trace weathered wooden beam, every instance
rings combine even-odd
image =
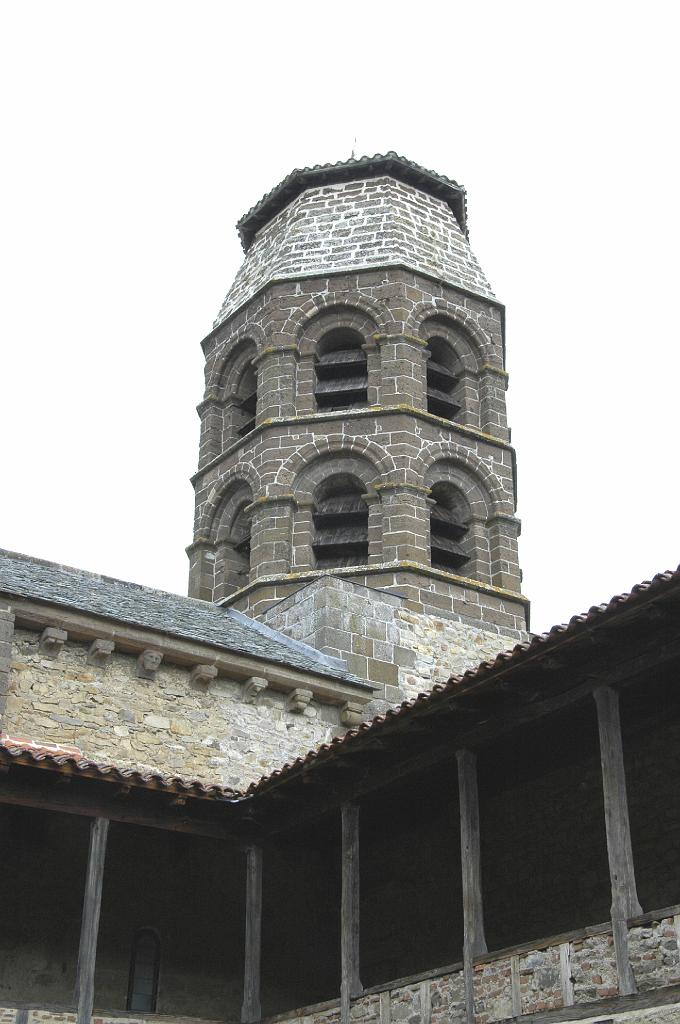
[[[242,1024],[250,1024],[261,1019],[261,938],[262,916],[262,872],[263,864],[262,849],[257,846],[252,846],[247,849],[246,876],[245,964],[244,979],[244,995],[241,1016]]]
[[[560,961],[560,981],[562,997],[564,1006],[572,1006],[574,1003],[574,982],[572,974],[571,957],[571,941],[560,943],[559,949]]]
[[[113,821],[217,838],[231,843],[238,848],[244,848],[245,844],[239,837],[235,837],[230,826],[218,820],[204,820],[181,813],[187,808],[169,808],[158,793],[156,800],[146,802],[144,806],[136,803],[131,793],[128,799],[122,800],[118,797],[117,788],[108,783],[86,783],[87,789],[75,778],[68,787],[45,784],[45,778],[40,778],[34,783],[24,779],[15,779],[16,769],[12,768],[8,775],[0,778],[0,803],[37,808],[42,810],[55,811],[93,818],[105,817]],[[48,773],[35,773],[44,776]],[[88,790],[91,784],[93,791]]]
[[[464,934],[463,952],[466,1012],[468,1024],[474,1024],[474,957],[487,952],[484,930],[481,867],[479,805],[478,794],[476,755],[468,749],[459,749],[457,753],[460,818],[460,830]]]
[[[108,819],[99,817],[91,822],[90,837],[77,966],[75,1000],[77,1008],[76,1024],[90,1024],[94,1002],[94,982],[104,868],[109,823]]]
[[[341,1024],[349,1024],[350,1016],[350,1001],[362,993],[359,956],[360,930],[359,815],[359,805],[347,803],[341,807],[342,823],[342,883],[341,906]]]
[[[308,813],[289,815],[273,823],[267,831],[272,835],[299,827],[306,822],[337,809],[342,803],[354,800],[392,784],[400,778],[426,770],[451,758],[453,746],[480,748],[518,728],[587,700],[602,681],[597,672],[604,671],[604,665],[595,665],[591,660],[582,682],[574,687],[564,688],[557,693],[548,691],[545,699],[528,702],[518,701],[516,707],[509,706],[500,714],[482,714],[457,707],[457,695],[447,701],[447,712],[453,712],[448,720],[449,734],[445,740],[437,742],[435,729],[433,743],[424,744],[421,752],[373,769],[357,779],[349,779],[336,787],[336,793],[320,808],[312,807]],[[628,687],[647,675],[654,668],[674,663],[680,656],[680,639],[639,656],[626,651],[616,662],[609,662],[609,677],[618,679],[622,687]],[[426,714],[417,716],[424,721],[444,710],[441,705],[434,701]],[[325,761],[311,763],[307,771],[310,782]],[[376,729],[376,734],[387,742],[393,732],[387,729],[383,735]],[[410,728],[410,719],[406,716],[401,727],[405,731]],[[276,785],[288,784],[282,779]],[[527,671],[522,665],[522,675]]]
[[[512,1013],[513,1017],[517,1017],[521,1016],[522,1010],[522,1006],[520,976],[520,959],[519,955],[515,954],[510,957],[511,975],[511,997]]]
[[[641,914],[642,910],[637,895],[630,830],[620,718],[618,693],[609,686],[600,686],[593,692],[597,708],[605,813],[605,820],[612,900],[611,910],[620,995],[636,994],[637,989],[629,957],[627,919]]]

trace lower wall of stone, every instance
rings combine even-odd
[[[414,1024],[464,1024],[464,1013],[443,1013],[437,1002],[438,991],[433,980],[431,990],[430,1017],[423,1016],[418,993],[410,993],[408,998],[402,1003],[390,1008],[390,1013],[395,1012],[396,1016],[381,1016],[381,999],[374,997],[369,1001],[360,1001],[352,1007],[351,1019],[354,1024],[362,1024],[377,1021],[387,1024],[392,1021],[407,1021]],[[649,1008],[641,1008],[607,1015],[607,1024],[678,1024],[680,1020],[680,1005],[666,1005]],[[76,1016],[72,1013],[49,1011],[28,1011],[28,1015],[17,1020],[17,1010],[0,1008],[0,1024],[20,1024],[21,1020],[28,1024],[75,1024]],[[192,1024],[204,1024],[197,1018],[184,1018],[123,1016],[112,1018],[95,1016],[92,1024],[143,1024],[150,1020],[163,1020],[170,1024],[182,1024],[189,1019]],[[286,1020],[293,1024],[337,1024],[339,1017],[339,1008],[314,1011],[310,1008],[311,1012],[297,1017],[275,1018],[279,1021]],[[580,1024],[602,1024],[602,1014],[579,1017]],[[564,1024],[558,1018],[554,1018],[554,1024]],[[410,1017],[404,1016],[408,1011],[413,1011]]]
[[[605,1013],[607,1019],[625,1024],[680,1024],[680,1006],[636,1007],[633,996],[630,1010],[614,1012],[605,1009],[606,1001],[619,996],[612,932],[603,927],[531,949],[525,948],[480,960],[474,966],[475,1024],[492,1024],[521,1016],[551,1012],[558,1024],[560,1009],[583,1006],[581,1021],[602,1021]],[[460,966],[448,971],[433,972],[433,976],[397,983],[380,991],[374,990],[352,1001],[351,1020],[356,1024],[466,1024],[463,970]],[[629,950],[639,992],[644,994],[658,989],[663,1003],[663,989],[680,984],[680,963],[678,949],[680,917],[667,915],[629,929]],[[288,1024],[336,1024],[339,1006],[326,1004],[276,1016],[272,1021]],[[598,1014],[591,1007],[601,1001],[604,1009]]]
[[[635,1006],[635,996],[627,1010],[607,1011],[605,1001],[619,995],[612,932],[600,927],[591,934],[568,937],[543,946],[483,958],[474,965],[475,1024],[492,1024],[520,1016],[553,1011],[553,1020],[559,1024],[559,1009],[583,1006],[582,1022],[601,1021],[604,1012],[609,1020],[629,1024],[673,1024],[680,1021],[680,1005]],[[466,1024],[463,968],[457,967],[367,992],[351,1002],[351,1022],[361,1024]],[[629,952],[639,993],[643,994],[658,990],[663,1004],[663,988],[680,985],[680,960],[678,948],[680,913],[657,918],[629,928]],[[339,1024],[339,1002],[307,1007],[267,1019],[271,1024]],[[0,1008],[0,1024],[74,1024],[75,1014],[61,1011],[30,1010],[19,1018],[15,1009]],[[141,1024],[157,1015],[94,1014],[93,1024]],[[180,1024],[190,1018],[162,1017],[166,1021]],[[593,1003],[603,1001],[602,1013],[593,1012]],[[191,1018],[192,1024],[200,1024],[196,1018]]]
[[[75,1024],[76,1016],[75,1012],[45,1009],[37,1009],[19,1010],[11,1008],[0,1008],[0,1024]],[[147,1015],[121,1014],[113,1016],[100,1016],[95,1013],[92,1019],[93,1024],[143,1024],[150,1020],[162,1020],[174,1024],[214,1024],[214,1021],[209,1021],[203,1018],[157,1015]]]

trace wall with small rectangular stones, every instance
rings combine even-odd
[[[402,264],[489,297],[493,293],[452,211],[445,202],[390,177],[384,177],[307,189],[259,231],[231,287],[215,322],[216,326],[235,311],[269,281],[345,270]]]
[[[48,657],[39,650],[39,632],[16,628],[14,635],[11,669],[4,713],[0,722],[4,734],[77,747],[93,760],[199,779],[240,789],[281,765],[329,740],[340,725],[338,707],[312,701],[300,714],[289,710],[286,694],[267,688],[254,703],[246,703],[243,684],[221,675],[207,685],[192,683],[189,668],[163,661],[153,680],[138,678],[136,656],[115,651],[104,666],[87,664],[88,643],[68,640],[56,659]]]

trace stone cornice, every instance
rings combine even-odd
[[[295,275],[274,277],[258,289],[246,300],[208,333],[200,343],[205,354],[210,343],[219,333],[227,328],[231,320],[242,312],[244,307],[257,299],[270,288],[292,281],[300,281],[323,278],[331,281],[336,277],[345,277],[349,274],[373,273],[377,270],[401,270],[437,284],[479,302],[493,307],[499,310],[501,321],[501,329],[504,337],[505,305],[497,299],[449,282],[401,262],[387,264],[383,263],[368,264],[354,269],[345,269],[325,274],[318,271]]]
[[[251,432],[231,445],[195,473],[191,478],[192,485],[235,452],[251,443],[253,437],[272,427],[289,426],[327,422],[333,420],[357,420],[363,417],[382,417],[405,414],[438,426],[456,434],[475,439],[512,452],[514,448],[510,443],[474,427],[453,422],[406,404],[391,406],[376,405],[360,409],[332,410],[322,413],[310,413],[292,417],[270,418],[256,425]]]
[[[251,513],[261,507],[269,505],[286,504],[291,504],[297,506],[298,503],[295,495],[291,493],[283,493],[281,494],[270,494],[257,497],[248,505],[244,508],[244,512]]]
[[[265,659],[260,659],[220,647],[209,642],[183,638],[157,630],[127,624],[115,619],[75,610],[56,605],[8,595],[17,626],[43,630],[46,626],[66,630],[70,639],[84,641],[102,638],[115,641],[115,651],[136,656],[146,650],[153,649],[162,652],[164,664],[172,663],[191,670],[198,664],[215,665],[220,675],[235,682],[241,682],[253,676],[266,676],[271,688],[287,693],[301,687],[311,690],[315,698],[326,703],[342,705],[348,700],[365,702],[371,699],[374,687],[370,684],[337,679],[327,675],[323,676]]]
[[[218,603],[222,606],[228,607],[245,596],[265,586],[282,585],[293,583],[304,583],[324,576],[339,577],[366,576],[382,574],[386,572],[413,572],[465,588],[492,595],[521,604],[526,607],[531,603],[527,597],[519,593],[476,580],[440,570],[427,565],[411,561],[395,561],[375,564],[306,570],[277,575],[259,577]]]

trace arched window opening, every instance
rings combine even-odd
[[[462,542],[467,533],[469,512],[465,500],[455,487],[445,482],[434,484],[431,490],[431,498],[435,503],[432,507],[430,516],[431,554],[431,563],[433,567],[448,571],[456,571],[463,567],[470,559]]]
[[[249,362],[244,369],[239,380],[237,392],[237,402],[241,412],[241,422],[237,430],[238,436],[243,437],[254,429],[256,421],[257,401],[257,370],[253,363]]]
[[[458,382],[458,378],[455,372],[455,356],[450,346],[443,337],[432,337],[428,342],[427,348],[430,356],[427,362],[427,411],[435,415],[453,421],[459,412],[461,408],[454,396]]]
[[[337,328],[328,332],[319,342],[317,351],[315,394],[318,409],[345,409],[366,404],[368,383],[366,353],[362,350],[363,338],[359,333],[345,328]]]
[[[132,947],[127,1001],[126,1009],[130,1011],[149,1012],[156,1012],[159,971],[160,965],[160,941],[158,935],[150,929],[142,929],[135,934]]]
[[[236,575],[244,578],[240,585],[244,585],[250,572],[251,540],[251,513],[248,509],[249,499],[247,504],[243,504],[236,514],[232,524],[231,535],[231,543],[233,554],[233,564],[231,568]]]
[[[319,486],[314,496],[314,511],[313,516],[315,531],[313,549],[318,567],[335,567],[366,564],[368,559],[368,509],[362,498],[364,487],[359,480],[347,473],[340,473],[330,477]]]

